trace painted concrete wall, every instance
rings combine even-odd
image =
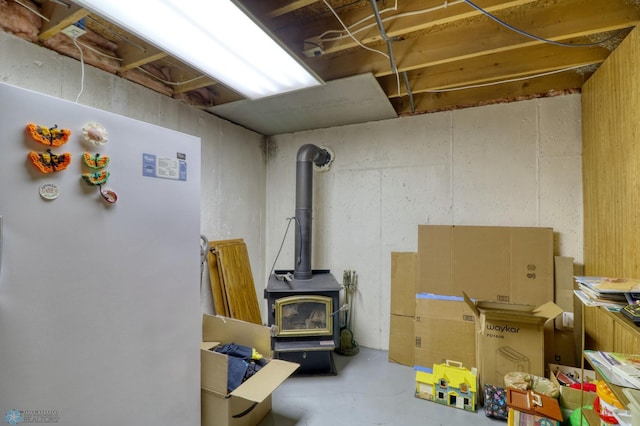
[[[576,263],[582,263],[581,115],[579,94],[504,104],[276,136],[271,141],[267,166],[267,193],[266,264],[271,268],[287,228],[287,218],[295,215],[295,167],[297,150],[301,145],[309,143],[328,147],[335,152],[335,160],[329,171],[314,173],[313,252],[312,268],[330,269],[341,283],[343,270],[356,270],[359,277],[359,289],[354,306],[355,336],[361,346],[388,349],[390,276],[391,251],[417,251],[418,224],[521,226],[553,227],[555,236],[555,254],[575,257]],[[294,269],[294,229],[292,224],[276,263],[276,269]]]
[[[262,136],[220,119],[212,115],[90,66],[85,66],[84,87],[77,102],[82,104],[200,137],[201,141],[201,189],[201,232],[210,240],[243,238],[247,244],[252,269],[254,277],[261,277],[265,268],[264,262],[265,178],[266,169]],[[62,56],[4,32],[0,31],[0,81],[74,102],[81,90],[81,65],[77,60]],[[198,241],[194,241],[194,256],[198,256]],[[199,283],[183,283],[187,285],[199,286]],[[262,295],[261,288],[257,294],[261,301]],[[162,196],[162,194],[149,194],[149,196]]]

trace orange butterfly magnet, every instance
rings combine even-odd
[[[66,169],[70,163],[72,157],[70,153],[56,154],[52,153],[49,149],[45,152],[30,151],[28,156],[34,166],[44,173],[50,173],[60,171]]]
[[[58,129],[57,125],[51,128],[47,128],[33,123],[28,123],[27,126],[28,131],[33,140],[42,144],[57,147],[66,143],[71,135],[71,131],[68,129]]]

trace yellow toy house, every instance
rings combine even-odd
[[[432,372],[420,367],[416,367],[416,397],[461,409],[472,411],[476,411],[477,375],[477,370],[474,368],[470,370],[464,367],[459,362],[447,360],[444,364],[434,364]]]

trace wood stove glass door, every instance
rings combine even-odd
[[[301,295],[284,297],[275,300],[275,319],[277,327],[277,337],[298,336],[319,336],[332,335],[333,328],[332,315],[332,297],[316,295]]]

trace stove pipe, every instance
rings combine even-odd
[[[311,257],[312,231],[312,204],[313,182],[313,165],[321,167],[331,162],[331,154],[326,150],[312,144],[305,144],[298,150],[296,168],[296,207],[295,216],[296,220],[295,235],[295,253],[296,255],[294,273],[294,279],[299,280],[307,280],[312,278]]]

